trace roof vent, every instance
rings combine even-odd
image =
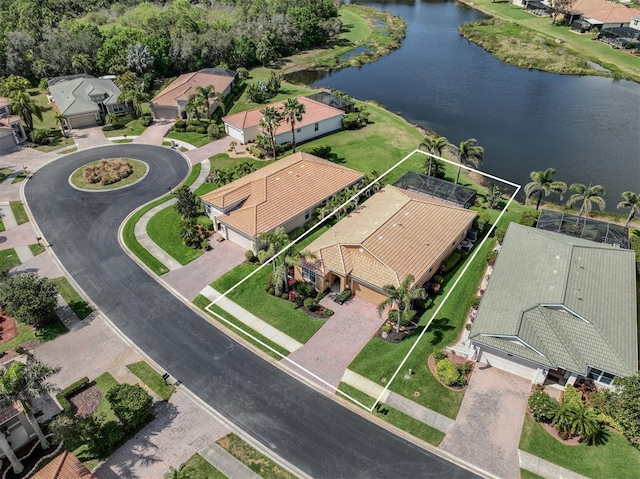
[[[405,212],[405,216],[409,216],[409,212],[407,212],[409,211]]]
[[[560,259],[561,257],[561,256],[557,254],[556,257],[556,259]]]
[[[363,247],[359,247],[359,251],[360,253],[364,252],[364,248]]]
[[[553,272],[553,274],[557,274],[557,270],[554,269]]]
[[[378,239],[381,240],[383,239],[383,235],[380,235]]]

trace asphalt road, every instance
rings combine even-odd
[[[298,381],[223,334],[167,291],[124,253],[117,240],[118,228],[128,214],[140,205],[164,194],[187,176],[189,166],[179,154],[169,149],[144,145],[123,144],[96,148],[67,155],[37,171],[25,186],[26,200],[42,232],[65,267],[111,321],[152,358],[203,400],[262,444],[315,478],[465,478],[477,476],[417,446],[364,419]],[[107,157],[129,157],[145,161],[150,167],[147,177],[133,186],[117,190],[92,193],[75,190],[67,183],[70,174],[82,164]]]

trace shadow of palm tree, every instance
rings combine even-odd
[[[429,332],[433,334],[433,338],[431,339],[430,344],[434,346],[438,345],[443,340],[445,332],[455,329],[455,326],[451,325],[451,320],[448,318],[435,318],[429,328]]]

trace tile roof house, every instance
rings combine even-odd
[[[331,196],[359,182],[364,177],[361,173],[303,152],[298,152],[264,167],[202,196],[206,213],[214,222],[214,227],[224,238],[232,241],[256,253],[260,246],[256,237],[261,233],[270,232],[282,225],[287,232],[303,225],[312,218],[315,209]]]
[[[9,459],[15,470],[23,467],[13,451],[16,451],[27,444],[36,437],[36,433],[29,421],[20,402],[17,402],[0,408],[0,435],[4,435],[4,440],[0,442],[0,459]],[[5,447],[10,448],[5,450]]]
[[[306,249],[314,254],[315,259],[304,261],[300,267],[296,267],[296,278],[311,282],[321,291],[330,288],[336,292],[349,288],[357,295],[377,304],[387,298],[382,287],[391,284],[398,286],[409,273],[415,277],[413,285],[421,286],[437,273],[441,264],[465,238],[476,216],[475,212],[427,196],[388,185],[368,199],[349,215],[310,244]]]
[[[19,116],[11,113],[11,102],[8,98],[0,97],[0,153],[8,153],[15,150],[19,144],[26,141],[27,137]]]
[[[77,458],[73,453],[66,450],[52,460],[35,474],[31,479],[95,479],[95,476]]]
[[[633,17],[640,14],[640,10],[616,3],[609,2],[605,0],[576,0],[571,6],[571,11],[566,14],[565,18],[572,26],[572,30],[584,33],[594,28],[601,29],[626,27],[630,26]]]
[[[301,96],[296,98],[305,108],[305,112],[301,121],[296,123],[296,142],[301,143],[342,129],[342,120],[346,113],[342,110],[305,97]],[[254,141],[262,131],[259,125],[262,115],[261,110],[267,107],[282,109],[285,102],[276,102],[250,110],[223,117],[226,133],[243,144]],[[291,141],[291,126],[286,121],[282,121],[276,133],[276,143],[280,144]]]
[[[121,92],[112,79],[96,78],[87,74],[80,74],[53,78],[48,81],[49,89],[49,95],[60,113],[66,116],[67,128],[78,128],[94,126],[107,114],[112,113],[116,114],[126,112],[127,106],[118,102]]]
[[[487,288],[482,298],[470,335],[471,342],[477,348],[479,361],[540,383],[573,384],[579,376],[590,378],[599,385],[609,386],[614,377],[633,375],[637,370],[638,356],[635,255],[633,251],[511,223],[507,231]]]
[[[153,98],[150,103],[152,114],[156,119],[174,119],[180,117],[185,118],[186,116],[182,110],[187,103],[190,96],[196,92],[197,87],[202,87],[213,86],[214,90],[221,93],[225,97],[230,93],[237,81],[238,76],[237,72],[231,70],[208,68],[202,70],[181,75]],[[210,116],[218,105],[212,104],[209,109],[208,116]]]

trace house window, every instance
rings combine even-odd
[[[314,131],[318,131],[319,129],[319,124],[317,121],[314,125]]]
[[[301,269],[303,279],[310,282],[314,284],[316,283],[316,273],[314,270],[303,267]]]
[[[296,131],[298,133],[302,132],[301,131],[301,128],[297,128]]]
[[[614,375],[595,368],[590,368],[590,369],[587,375],[588,378],[603,384],[610,385],[615,377]]]
[[[113,108],[113,113],[121,113],[125,111],[125,109],[123,105],[117,104],[115,105],[113,105],[112,110]]]
[[[310,211],[312,210],[306,210],[305,213],[305,220],[308,220],[310,217]]]

